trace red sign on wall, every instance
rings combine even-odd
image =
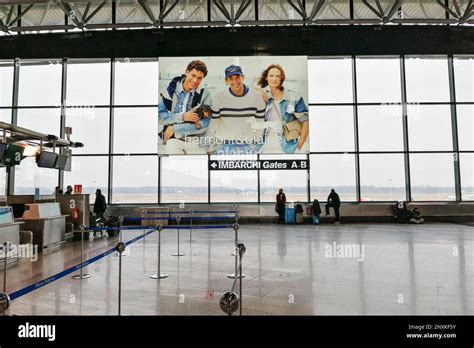
[[[82,192],[82,185],[74,185],[74,194],[81,194]]]

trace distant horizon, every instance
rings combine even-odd
[[[314,199],[324,200],[332,188],[338,192],[343,202],[357,202],[355,186],[342,185],[344,186],[311,186],[309,201],[306,187],[297,186],[283,187],[287,195],[287,202],[308,202]],[[154,186],[132,187],[121,186],[113,188],[110,204],[158,204],[158,188]],[[189,200],[189,203],[208,203],[208,186],[193,187],[165,186],[161,188],[161,203],[168,204],[178,203],[184,200]],[[255,203],[259,201],[257,187],[245,188],[213,186],[210,193],[211,203],[226,203],[230,202]],[[406,200],[406,192],[405,187],[361,186],[361,193],[360,202],[373,202],[402,201]],[[420,186],[415,186],[411,188],[412,201],[420,201],[445,202],[456,201],[454,187]],[[276,187],[260,187],[260,203],[274,202],[274,195],[281,186]],[[466,187],[462,192],[461,201],[474,201],[474,187]],[[97,188],[101,189],[107,197],[108,188],[103,186],[95,187],[83,186],[82,192],[92,196]],[[34,195],[34,188],[28,187],[15,187],[15,195]],[[40,196],[52,196],[55,189],[40,187]]]
[[[157,186],[143,186],[139,187],[123,186],[113,187],[114,193],[153,193],[153,191],[157,190]],[[162,186],[162,191],[174,191],[178,190],[185,191],[191,191],[208,190],[207,186],[186,187],[178,186]],[[315,190],[320,188],[329,191],[334,188],[338,188],[340,190],[353,190],[355,186],[348,185],[316,186],[310,185],[310,189]],[[391,186],[378,186],[372,185],[368,186],[364,185],[359,187],[366,189],[371,188],[377,190],[383,189],[388,191],[399,190],[406,191],[404,186],[395,187]],[[212,191],[219,189],[224,191],[247,190],[257,190],[257,187],[250,187],[244,188],[220,186],[212,186]],[[433,189],[442,190],[447,189],[452,190],[454,186],[438,186],[424,185],[422,186],[412,186],[412,189]],[[297,186],[283,186],[283,189],[288,191],[305,192],[307,191],[307,187]],[[108,190],[108,186],[83,186],[81,191],[94,191],[97,189],[104,191]],[[35,187],[15,187],[16,193],[27,193],[34,192]],[[273,187],[260,187],[261,191],[273,190],[276,187],[280,188],[281,185],[276,185]],[[54,188],[40,187],[40,194],[46,191],[54,192]],[[474,190],[474,186],[462,188],[468,191]]]

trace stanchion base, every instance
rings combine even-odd
[[[72,276],[72,279],[86,279],[91,277],[91,275],[86,273],[81,274],[83,275],[80,274]]]
[[[194,240],[187,240],[184,242],[189,243],[195,243],[198,241]]]
[[[228,274],[227,277],[232,279],[236,278],[235,275],[236,274]],[[239,278],[245,278],[245,275],[243,274],[242,273],[242,277],[238,276],[236,277]]]
[[[184,255],[186,254],[182,253],[177,254],[179,253],[175,253],[171,255],[174,256],[186,256]]]
[[[161,274],[155,274],[150,276],[151,279],[160,279],[167,278],[168,276],[168,274],[164,274],[160,273]]]

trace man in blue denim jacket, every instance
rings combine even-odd
[[[169,154],[205,154],[206,150],[200,146],[200,135],[205,132],[210,122],[211,117],[203,118],[201,120],[195,110],[200,106],[211,105],[212,101],[211,93],[208,88],[200,88],[201,83],[208,73],[208,69],[204,62],[198,60],[194,60],[188,64],[184,75],[178,76],[172,79],[165,89],[161,93],[161,98],[159,106],[159,124],[163,126],[163,132],[160,133],[161,139],[166,146],[166,152]]]

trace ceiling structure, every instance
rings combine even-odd
[[[19,33],[32,33],[149,28],[221,27],[250,26],[268,26],[291,25],[300,26],[323,25],[409,25],[418,24],[464,26],[474,25],[474,7],[473,0],[137,0],[79,1],[57,0],[25,0],[21,1],[0,1],[0,35],[15,35]]]

